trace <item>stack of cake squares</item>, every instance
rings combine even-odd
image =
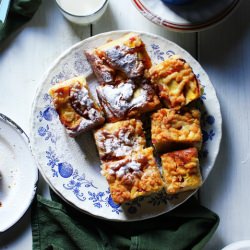
[[[189,64],[182,58],[173,56],[163,62],[153,66],[145,45],[139,35],[135,33],[130,33],[120,38],[93,49],[84,52],[94,72],[99,84],[96,89],[98,100],[94,100],[90,92],[85,78],[80,76],[58,84],[52,87],[49,91],[61,122],[72,137],[89,130],[93,131],[101,163],[101,173],[105,176],[110,188],[112,199],[117,203],[124,203],[139,197],[160,191],[164,188],[169,195],[198,188],[202,183],[199,166],[198,151],[201,147],[202,139],[200,124],[200,111],[190,105],[199,98],[201,93],[200,86]],[[141,118],[143,114],[151,117],[151,145],[147,145]],[[156,162],[155,156],[161,158],[162,173]]]

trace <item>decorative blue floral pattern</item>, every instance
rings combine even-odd
[[[108,197],[105,197],[105,193],[104,192],[100,192],[96,193],[88,191],[90,192],[88,192],[89,196],[89,200],[91,200],[93,202],[94,206],[100,208],[102,207],[102,203],[104,203],[107,207],[108,205]]]
[[[52,121],[54,117],[57,117],[58,115],[55,109],[49,105],[46,105],[44,108],[44,110],[40,111],[38,116],[37,117],[40,122],[44,119],[47,121]]]
[[[206,110],[204,104],[205,99],[206,101],[206,93],[204,92],[200,99],[201,118],[201,123],[203,138],[203,144],[202,151],[200,154],[201,158],[205,159],[206,158],[207,158],[209,153],[207,149],[206,148],[206,144],[208,140],[212,141],[215,135],[215,131],[213,128],[214,123],[215,125],[215,120],[214,116],[210,115]]]
[[[87,72],[91,70],[90,64],[87,61],[83,56],[83,53],[81,52],[76,52],[74,56],[75,57],[74,68],[79,74],[82,74]]]
[[[215,118],[211,115],[207,115],[206,120],[207,124],[212,125],[214,124],[215,120]]]
[[[203,141],[204,143],[208,141],[209,140],[213,140],[214,135],[215,137],[215,133],[212,129],[208,131],[208,132],[204,130],[202,131],[203,133]]]
[[[43,136],[46,141],[50,139],[52,143],[56,144],[57,138],[56,136],[52,134],[49,128],[49,125],[46,125],[46,127],[39,127],[38,132],[38,133],[42,138]]]
[[[85,174],[80,175],[78,174],[78,170],[75,170],[72,176],[74,180],[77,180],[75,181],[82,183],[80,184],[85,186],[83,187],[88,187],[86,188],[92,187],[96,189],[98,188],[95,185],[94,187],[93,181],[90,181],[86,179]]]
[[[128,206],[127,210],[130,214],[134,214],[138,212],[138,208],[139,209],[141,208],[141,204],[145,199],[146,198],[142,196],[140,197],[139,197],[131,202],[126,203],[126,206]]]
[[[56,85],[55,84],[60,82],[71,78],[74,77],[74,74],[70,68],[69,64],[68,63],[64,63],[62,66],[62,71],[60,72],[52,78],[51,83],[52,85]]]
[[[207,158],[208,154],[209,153],[207,149],[204,149],[201,154],[202,159],[203,158]]]
[[[151,44],[152,52],[151,52],[157,59],[158,60],[163,61],[164,59],[164,52],[160,50],[160,49],[159,45],[153,44]]]
[[[166,53],[166,55],[168,58],[176,54],[175,53],[175,52],[171,50],[168,50]]]
[[[81,201],[85,201],[86,199],[86,197],[85,197],[83,192],[80,191],[81,183],[81,182],[76,181],[73,179],[67,184],[63,184],[63,187],[68,190],[72,190],[74,195]]]
[[[83,192],[80,189],[82,186],[86,188],[90,188],[91,187],[96,189],[98,188],[93,185],[93,181],[90,181],[86,179],[85,174],[80,175],[78,174],[78,170],[75,170],[72,175],[72,179],[66,184],[63,184],[63,187],[68,190],[72,190],[74,194],[78,199],[82,201],[86,200],[86,197],[85,197]],[[63,164],[67,164],[69,163],[65,163]],[[60,165],[59,163],[58,165]]]
[[[167,204],[167,203],[169,200],[178,199],[178,195],[170,195],[172,196],[165,194],[167,193],[163,190],[164,191],[159,192],[154,195],[150,196],[149,199],[148,203],[150,203],[154,206],[158,206],[162,204],[162,203]]]
[[[58,170],[60,175],[64,178],[69,178],[73,173],[73,169],[72,165],[66,162],[62,162],[64,163],[59,163],[58,166]]]
[[[45,93],[43,97],[43,99],[46,103],[48,100],[50,104],[52,102],[52,100],[51,96],[47,93]]]
[[[98,193],[88,191],[89,196],[89,200],[91,200],[92,201],[94,206],[98,208],[102,208],[103,205],[107,206],[112,208],[112,212],[114,212],[118,214],[122,212],[123,212],[119,204],[114,203],[110,194],[110,192],[109,190],[105,192],[96,192]]]
[[[109,192],[109,191],[109,190],[105,192],[108,193],[109,193],[108,199],[108,203],[111,208],[112,208],[112,212],[115,212],[117,214],[124,212],[123,211],[120,207],[120,205],[115,203],[112,198]]]
[[[60,73],[54,76],[51,81],[51,84],[54,85],[57,83],[59,83],[59,82],[64,80],[65,78],[65,74],[62,72],[60,72]]]
[[[59,159],[57,157],[55,153],[50,146],[49,149],[44,153],[46,153],[46,157],[48,160],[48,161],[47,165],[50,166],[53,173],[53,177],[58,177],[58,173],[56,169],[55,168],[58,164],[59,163]]]

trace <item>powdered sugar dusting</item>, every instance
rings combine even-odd
[[[135,84],[131,81],[129,81],[125,83],[121,83],[117,86],[109,85],[107,85],[101,88],[103,97],[106,99],[109,104],[110,109],[111,109],[116,113],[123,115],[130,107],[130,101],[132,100],[135,87]]]
[[[128,78],[132,78],[142,76],[144,71],[144,67],[143,63],[139,60],[138,55],[134,50],[130,48],[125,46],[115,46],[105,51],[107,58],[107,59],[113,68],[117,69],[125,73]]]
[[[113,134],[106,134],[105,136],[101,135],[98,140],[102,142],[100,146],[104,151],[106,155],[112,155],[115,157],[128,156],[132,151],[136,151],[140,149],[140,145],[137,137],[134,136],[134,130],[125,129],[121,129],[117,135]]]
[[[76,100],[84,107],[91,107],[93,105],[93,101],[91,100],[89,96],[88,91],[86,88],[82,88],[82,89],[77,91],[77,90],[73,92],[73,96],[75,100]]]
[[[109,110],[115,117],[124,118],[128,112],[136,108],[143,108],[152,97],[152,89],[150,86],[142,84],[137,86],[132,80],[125,81],[127,82],[122,82],[116,86],[112,85],[100,86],[97,89],[99,98],[101,103],[105,110]]]
[[[115,174],[118,179],[120,179],[126,175],[128,174],[137,175],[137,176],[142,174],[141,168],[141,164],[138,162],[131,160],[133,161],[121,163],[115,164],[109,169],[109,174],[113,175]]]
[[[88,89],[83,86],[82,87],[80,83],[77,83],[71,88],[70,93],[70,98],[71,104],[73,108],[82,118],[82,119],[77,129],[78,132],[85,131],[95,126],[96,126],[104,121],[104,119],[101,113],[97,110],[98,106],[95,103],[90,96]]]

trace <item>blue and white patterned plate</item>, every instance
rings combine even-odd
[[[157,216],[171,210],[189,198],[195,192],[187,192],[172,196],[168,196],[163,192],[158,193],[147,197],[143,197],[121,206],[112,201],[106,180],[100,173],[100,164],[94,140],[91,133],[83,134],[75,139],[70,138],[66,133],[64,128],[61,124],[51,102],[51,99],[48,94],[48,89],[55,83],[80,75],[85,75],[92,90],[97,83],[90,66],[82,52],[86,49],[94,48],[106,42],[110,39],[115,39],[130,31],[116,31],[98,35],[80,42],[69,49],[58,59],[53,64],[43,78],[34,101],[33,110],[31,116],[31,139],[32,151],[39,165],[40,171],[54,191],[69,203],[73,205],[82,211],[98,217],[112,220],[125,221],[140,220]],[[201,154],[201,167],[203,179],[205,181],[212,168],[219,150],[219,146],[221,138],[221,116],[219,103],[214,89],[207,75],[196,60],[185,51],[174,43],[155,35],[144,33],[140,33],[153,62],[157,63],[174,54],[178,54],[190,63],[199,80],[204,87],[204,93],[199,101],[199,105],[202,111],[202,125],[204,142]]]

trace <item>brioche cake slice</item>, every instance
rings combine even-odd
[[[55,85],[51,89],[50,87],[49,93],[52,98],[54,106],[59,116],[60,121],[65,127],[70,136],[74,137],[80,133],[95,128],[100,125],[104,123],[105,119],[104,118],[101,110],[97,103],[93,99],[89,91],[87,83],[85,78],[81,76],[82,77],[76,77]]]
[[[97,147],[99,153],[100,159],[102,162],[119,160],[124,158],[132,153],[140,151],[146,147],[146,142],[142,124],[141,120],[132,119],[126,120],[113,123],[107,123],[102,127],[98,129],[94,132],[94,136]]]
[[[138,34],[134,33],[129,33],[118,39],[109,42],[97,48],[90,50],[85,51],[85,54],[99,82],[103,84],[115,84],[117,79],[117,78],[128,79],[132,79],[144,76],[145,69],[149,69],[151,66],[151,60],[145,48],[145,45]]]
[[[194,73],[192,69],[188,63],[183,59],[178,56],[173,56],[168,59],[158,64],[151,67],[147,73],[148,77],[149,77],[156,88],[160,98],[163,101],[167,108],[179,109],[194,100],[199,98],[201,95],[201,91],[200,86]]]
[[[201,147],[202,139],[202,133],[200,125],[200,110],[192,108],[188,109],[187,108],[179,111],[172,109],[161,109],[151,115],[151,134],[152,142],[155,148],[159,152],[166,152],[170,150],[180,149],[187,147],[197,147],[198,149]]]
[[[108,182],[110,189],[111,194],[113,201],[120,204],[126,202],[131,201],[136,198],[141,196],[148,195],[152,193],[160,191],[165,186],[162,179],[153,154],[153,148],[152,147],[141,150],[139,149],[137,153],[128,155],[127,157],[121,160],[117,161],[112,161],[102,164],[102,173],[106,178]]]
[[[165,184],[165,189],[168,194],[175,194],[177,193],[196,189],[200,187],[202,183],[202,178],[200,172],[199,165],[198,152],[196,148],[190,148],[182,150],[166,153],[161,156],[162,168],[162,173]]]
[[[98,86],[96,90],[99,101],[102,107],[108,122],[115,122],[121,120],[135,117],[139,117],[143,113],[148,112],[156,109],[160,106],[160,102],[155,92],[150,84],[143,80],[138,84],[131,80],[127,80],[116,85],[102,85]]]

